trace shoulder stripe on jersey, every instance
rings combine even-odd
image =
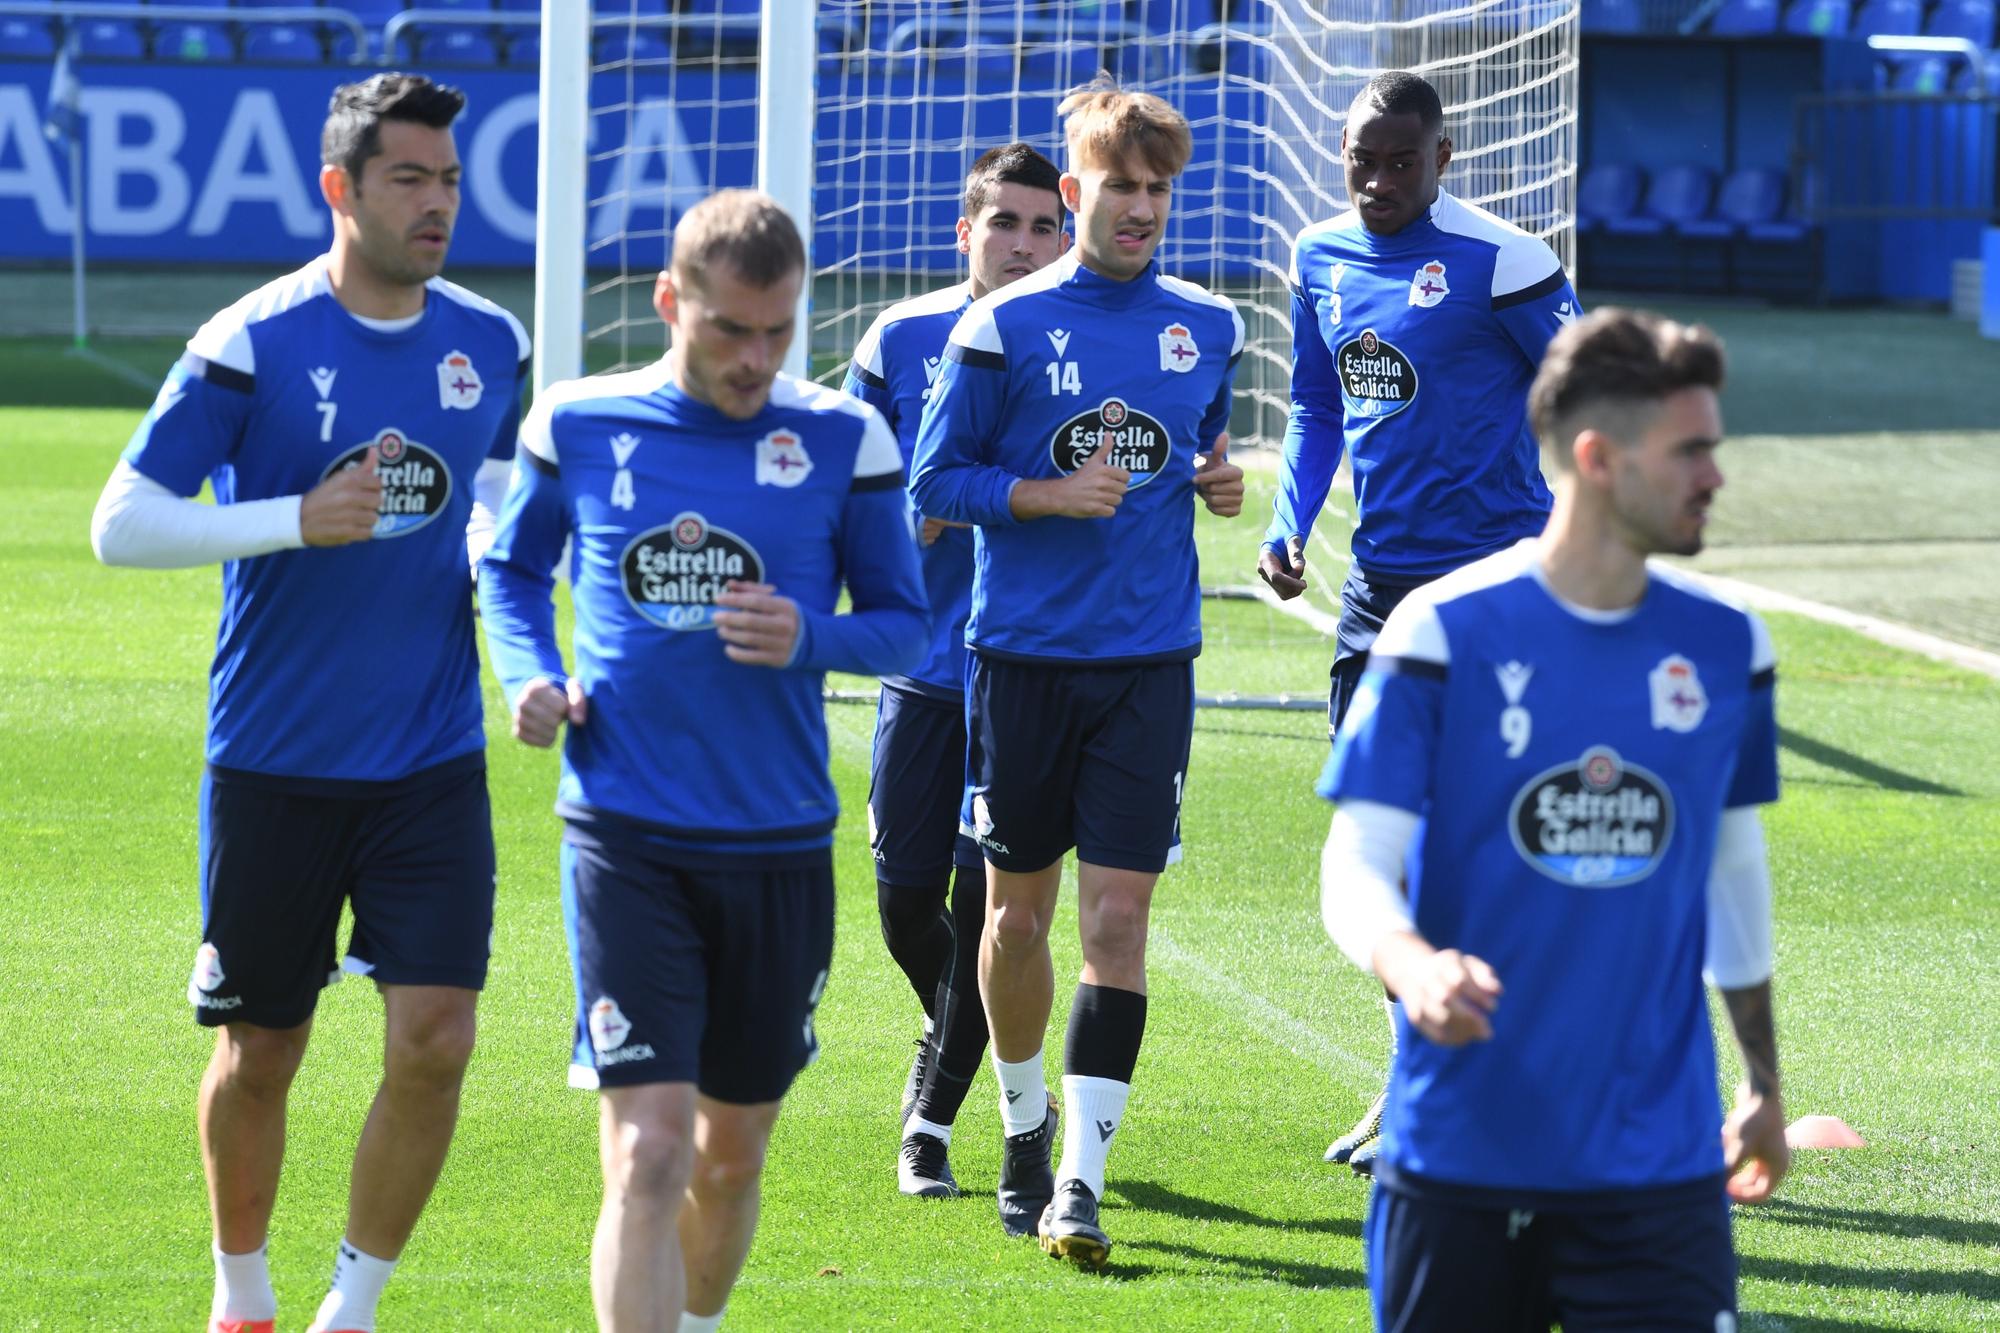
[[[850,364],[850,371],[857,381],[870,387],[879,389],[888,387],[886,379],[868,368],[857,358]]]
[[[530,380],[532,372],[532,357],[524,357],[517,364],[517,383],[525,383]]]
[[[1382,656],[1371,654],[1368,660],[1366,669],[1390,675],[1404,675],[1427,680],[1442,681],[1447,678],[1448,668],[1446,664],[1421,658],[1398,656]]]
[[[219,387],[248,395],[254,391],[255,381],[254,375],[190,352],[183,355],[182,363],[189,373]]]
[[[1753,672],[1750,681],[1750,687],[1753,691],[1769,689],[1774,686],[1776,674],[1776,667],[1769,667]]]
[[[521,449],[519,454],[532,468],[546,476],[553,478],[560,476],[560,469],[558,464],[540,455],[532,449]]]
[[[853,479],[850,490],[855,493],[871,492],[899,488],[904,484],[902,474],[898,471],[865,476],[857,476]]]
[[[1566,274],[1559,268],[1544,279],[1516,292],[1492,298],[1491,308],[1496,311],[1527,303],[1549,295],[1561,289],[1567,281]]]
[[[955,362],[980,369],[1006,370],[1006,359],[1004,354],[965,346],[953,340],[946,346],[946,356]]]

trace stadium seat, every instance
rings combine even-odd
[[[243,23],[242,57],[245,61],[281,64],[317,64],[324,60],[324,49],[320,35],[312,28],[302,24],[280,23]]]
[[[1220,19],[1215,0],[1138,0],[1139,20],[1150,33],[1175,33],[1194,30],[1216,22]]]
[[[507,36],[504,52],[504,63],[510,67],[523,68],[539,68],[541,51],[541,35],[537,27],[503,29]]]
[[[1611,34],[1631,34],[1643,31],[1645,25],[1639,0],[1584,0],[1581,15],[1581,27],[1584,32]]]
[[[1710,216],[1686,219],[1677,224],[1676,230],[1688,237],[1723,240],[1746,233],[1753,224],[1776,222],[1784,209],[1785,181],[1781,172],[1768,168],[1742,168],[1730,174],[1717,192],[1714,211]]]
[[[1821,37],[1837,37],[1847,34],[1852,16],[1851,0],[1795,0],[1785,12],[1781,27],[1785,33]]]
[[[1892,91],[1928,95],[1941,95],[1946,91],[1949,75],[1946,61],[1939,57],[1924,55],[1892,62],[1889,68],[1889,87]]]
[[[1020,82],[1024,93],[1062,91],[1090,81],[1104,63],[1104,53],[1096,48],[1081,44],[1056,47],[1043,46],[1023,52],[1020,63]]]
[[[1879,35],[1917,35],[1921,27],[1923,7],[1921,0],[1864,0],[1854,19],[1850,32],[1851,36],[1862,38]]]
[[[1741,36],[1771,34],[1778,30],[1779,10],[1777,0],[1724,0],[1711,21],[1709,31],[1716,35]]]
[[[1586,232],[1602,229],[1610,220],[1628,217],[1636,213],[1644,188],[1644,175],[1637,167],[1621,164],[1605,164],[1592,167],[1583,177],[1578,190],[1578,230]]]
[[[434,25],[414,24],[404,29],[400,45],[406,52],[413,38],[416,50],[415,54],[406,54],[405,58],[428,64],[460,66],[493,66],[501,63],[498,40],[490,29],[457,25]]]
[[[0,19],[0,57],[21,58],[47,58],[54,54],[56,47],[55,34],[50,22],[37,18],[9,16]]]
[[[204,22],[177,22],[163,23],[155,32],[154,53],[157,58],[189,62],[234,61],[236,51],[229,34],[220,24]]]
[[[1925,27],[1925,34],[1932,37],[1963,38],[1984,49],[1994,45],[1995,11],[1993,0],[1939,0]]]
[[[72,27],[76,37],[78,54],[88,58],[143,58],[146,53],[145,36],[138,23],[124,20],[104,19],[75,20]]]
[[[1706,167],[1684,164],[1664,167],[1654,175],[1638,211],[1625,217],[1604,219],[1603,230],[1614,235],[1635,236],[1660,235],[1686,221],[1703,217],[1709,213],[1714,193],[1714,174]]]
[[[596,60],[601,64],[628,61],[666,61],[671,59],[672,53],[670,45],[659,29],[641,28],[614,25],[598,32],[595,37]]]

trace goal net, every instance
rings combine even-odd
[[[1338,584],[1345,571],[1351,502],[1340,478],[1309,554],[1314,588],[1282,613],[1255,601],[1255,551],[1267,509],[1290,390],[1289,251],[1296,232],[1347,207],[1337,147],[1347,105],[1370,76],[1387,68],[1413,69],[1439,88],[1455,150],[1445,187],[1548,240],[1569,266],[1576,174],[1577,0],[854,0],[819,0],[784,22],[783,43],[811,42],[812,77],[768,91],[780,112],[812,99],[811,181],[809,373],[838,384],[856,342],[883,307],[964,278],[954,233],[963,178],[977,155],[996,144],[1023,139],[1062,162],[1057,102],[1101,69],[1175,104],[1194,129],[1195,157],[1179,184],[1160,260],[1166,270],[1235,297],[1246,320],[1246,351],[1237,373],[1232,453],[1250,470],[1250,502],[1240,521],[1203,527],[1204,581],[1226,596],[1210,606],[1202,686],[1206,695],[1296,696],[1306,708],[1322,702]],[[761,20],[735,0],[663,13],[656,0],[599,0],[593,37],[587,181],[585,361],[592,370],[642,363],[664,346],[649,294],[673,219],[711,189],[757,180]]]

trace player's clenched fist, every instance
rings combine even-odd
[[[1210,512],[1220,517],[1234,517],[1241,513],[1245,490],[1243,470],[1227,461],[1228,435],[1219,435],[1208,455],[1197,456],[1194,477],[1194,484]]]
[[[1402,1004],[1407,1019],[1426,1037],[1439,1045],[1456,1046],[1492,1038],[1490,1016],[1499,1005],[1503,986],[1486,961],[1454,949],[1435,950],[1415,934],[1395,931],[1376,945],[1374,960],[1377,975]]]
[[[561,689],[548,679],[539,677],[529,681],[516,696],[513,709],[513,735],[524,743],[541,748],[552,745],[563,721],[575,726],[585,725],[587,717],[587,700],[579,680],[572,676]]]
[[[306,546],[338,546],[371,539],[378,519],[383,490],[378,471],[379,453],[371,444],[362,463],[345,468],[324,479],[303,497],[300,509],[301,536]]]
[[[1283,554],[1267,546],[1260,553],[1258,573],[1281,600],[1288,600],[1304,592],[1308,582],[1305,562],[1303,557],[1304,537],[1293,535],[1287,539]]]
[[[732,580],[717,598],[714,622],[728,657],[738,663],[780,668],[789,666],[796,651],[800,630],[800,617],[796,601],[777,594],[774,585]]]

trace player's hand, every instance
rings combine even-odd
[[[363,462],[340,470],[319,483],[303,497],[300,510],[301,535],[305,545],[321,547],[338,546],[371,539],[378,519],[383,490],[378,473],[378,448],[370,444]]]
[[[1376,945],[1373,962],[1378,976],[1403,1005],[1406,1018],[1428,1039],[1442,1046],[1457,1046],[1492,1038],[1491,1015],[1497,1010],[1503,989],[1497,976],[1483,959],[1453,949],[1435,950],[1419,936],[1404,930],[1387,935]]]
[[[1197,455],[1194,476],[1194,484],[1210,512],[1220,517],[1235,517],[1241,513],[1245,491],[1244,474],[1240,467],[1227,462],[1228,434],[1219,435],[1208,455]]]
[[[1113,442],[1106,437],[1074,473],[1058,482],[1060,489],[1060,505],[1055,511],[1058,515],[1076,518],[1104,518],[1112,516],[1124,499],[1131,477],[1129,470],[1111,465],[1107,458]]]
[[[569,677],[565,688],[559,688],[547,678],[537,677],[526,684],[515,698],[513,709],[513,734],[519,741],[541,749],[553,745],[562,723],[566,721],[572,726],[584,726],[587,719],[587,701],[580,682],[576,677]]]
[[[972,525],[925,516],[922,520],[919,534],[920,546],[929,548],[945,530],[953,528],[965,528]]]
[[[1258,573],[1281,600],[1288,600],[1301,594],[1309,584],[1303,554],[1305,542],[1303,536],[1293,535],[1287,539],[1283,556],[1266,545],[1260,553]]]
[[[1788,1171],[1790,1158],[1782,1100],[1775,1092],[1769,1095],[1754,1093],[1748,1083],[1739,1084],[1735,1106],[1723,1125],[1722,1137],[1726,1166],[1731,1173],[1726,1186],[1730,1199],[1751,1205],[1769,1199]]]
[[[738,663],[779,668],[788,667],[796,651],[800,630],[800,617],[797,602],[777,594],[774,585],[732,580],[718,597],[714,621],[728,657]]]

